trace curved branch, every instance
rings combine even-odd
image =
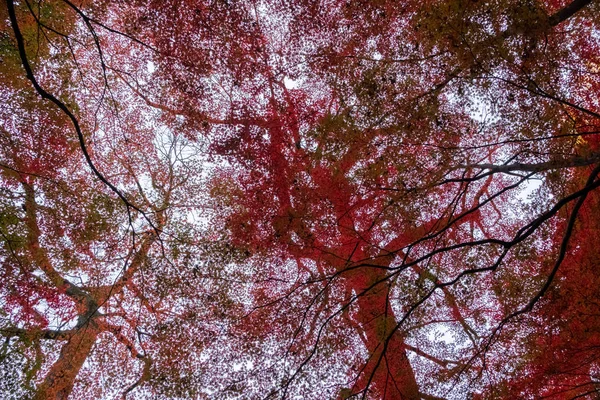
[[[27,56],[23,37],[19,27],[15,11],[13,0],[7,0],[6,2],[9,16],[17,44],[19,55],[23,66],[26,72],[27,79],[30,80],[36,91],[41,97],[55,104],[71,121],[77,134],[79,145],[84,155],[86,162],[96,177],[120,198],[127,207],[135,210],[145,215],[143,211],[135,205],[130,202],[121,191],[108,180],[97,168],[93,162],[87,148],[82,130],[78,120],[66,104],[50,93],[43,89],[37,80],[29,63]]]

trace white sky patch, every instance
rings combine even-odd
[[[542,179],[528,179],[525,183],[519,186],[521,190],[517,197],[521,200],[525,202],[531,202],[531,200],[534,195],[542,185]]]
[[[294,89],[298,87],[298,81],[296,80],[294,80],[288,77],[284,77],[284,84],[287,89]]]
[[[432,333],[433,338],[437,341],[440,341],[445,343],[446,344],[452,344],[456,343],[456,339],[452,331],[444,326],[439,326],[437,330]]]
[[[154,62],[150,61],[148,61],[146,66],[147,70],[150,74],[154,73],[156,69],[156,66]]]
[[[232,368],[234,372],[238,372],[241,371],[244,365],[243,363],[234,363]]]
[[[480,123],[490,123],[497,122],[500,118],[495,109],[494,105],[484,99],[474,96],[470,96],[471,106],[470,112],[469,114],[472,119]]]

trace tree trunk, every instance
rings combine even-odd
[[[62,348],[58,359],[51,367],[44,380],[40,385],[33,400],[67,400],[72,390],[77,376],[83,364],[89,355],[98,335],[101,331],[95,321],[91,321],[77,330]]]
[[[369,266],[354,269],[344,274],[347,292],[360,295],[355,304],[358,308],[352,320],[362,337],[369,354],[364,367],[354,385],[352,392],[357,393],[366,389],[377,392],[377,397],[382,400],[403,399],[420,399],[419,389],[414,372],[409,361],[403,335],[400,330],[394,331],[397,324],[396,318],[389,299],[389,287],[385,279],[387,270],[371,267],[375,266],[388,267],[393,260],[393,256],[387,255],[370,258],[362,251],[353,251],[352,259],[359,264],[363,260],[368,260]],[[372,288],[373,282],[383,281]],[[371,288],[362,295],[368,288]]]

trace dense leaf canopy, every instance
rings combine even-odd
[[[600,386],[600,4],[593,0],[459,0],[393,1],[235,0],[143,1],[7,0],[0,10],[0,375],[0,397],[8,399],[420,399],[551,399],[597,398]]]

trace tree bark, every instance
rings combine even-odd
[[[97,337],[101,331],[96,322],[92,319],[88,323],[77,330],[62,348],[58,360],[52,365],[43,382],[41,383],[33,400],[67,400],[73,388],[77,376],[82,366],[87,358],[90,354]]]
[[[551,26],[555,26],[567,20],[576,13],[584,8],[592,2],[592,0],[575,0],[557,12],[548,18]]]
[[[348,291],[360,295],[356,301],[358,308],[356,315],[353,321],[358,331],[363,335],[363,339],[369,355],[364,367],[353,388],[353,393],[374,389],[381,400],[403,399],[410,400],[421,398],[418,384],[412,367],[408,358],[404,335],[400,330],[396,330],[397,320],[389,298],[389,285],[385,282],[386,274],[385,269],[367,267],[354,269],[346,275],[346,283]],[[392,255],[376,257],[370,261],[370,265],[377,265],[384,268],[389,266],[393,259]],[[365,259],[366,255],[360,251],[355,256],[356,260]],[[374,286],[374,282],[382,282]]]

